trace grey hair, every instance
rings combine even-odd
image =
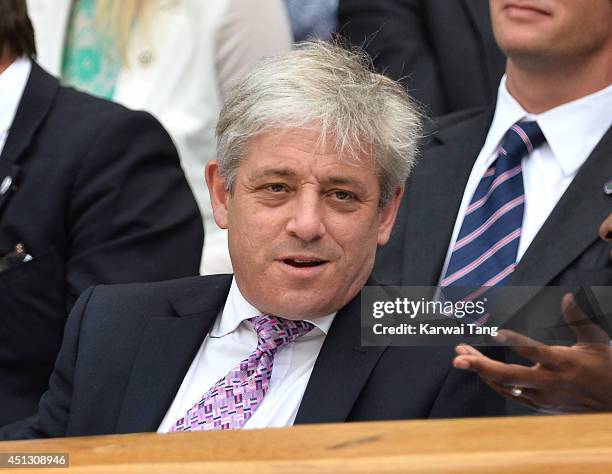
[[[264,60],[259,66],[233,85],[222,108],[216,130],[217,142],[217,156],[220,172],[225,179],[227,191],[232,193],[238,164],[247,155],[250,142],[259,135],[270,131],[315,126],[320,133],[320,140],[330,138],[338,155],[359,159],[364,156],[373,157],[378,171],[381,193],[381,207],[389,202],[397,189],[408,177],[416,159],[417,146],[422,130],[422,114],[400,84],[382,75],[372,72],[371,63],[366,54],[358,50],[348,50],[334,44],[315,41],[296,44],[292,51]]]

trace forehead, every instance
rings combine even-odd
[[[317,129],[297,128],[299,129],[277,130],[268,132],[257,137],[251,141],[247,155],[239,167],[251,176],[265,174],[268,169],[280,170],[284,169],[292,174],[319,174],[329,172],[351,175],[370,176],[375,179],[375,166],[370,154],[363,152],[354,157],[348,153],[338,154],[333,138],[323,137]]]

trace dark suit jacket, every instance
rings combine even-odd
[[[0,198],[0,255],[13,251],[17,243],[22,243],[33,259],[0,273],[0,425],[34,414],[39,398],[45,390],[61,343],[65,323],[70,309],[81,292],[95,283],[152,281],[198,274],[203,236],[201,217],[181,169],[175,148],[162,126],[151,116],[59,86],[58,81],[34,64],[0,159],[0,183],[9,176],[13,184]]]
[[[225,302],[231,282],[231,275],[216,275],[148,284],[101,286],[90,288],[80,297],[68,321],[64,342],[50,381],[50,389],[41,399],[37,423],[25,430],[0,433],[0,437],[52,437],[152,431],[157,429],[172,401],[195,355]],[[361,347],[360,342],[360,300],[359,295],[337,314],[317,359],[297,415],[295,423],[340,422],[344,421],[489,415],[500,413],[500,398],[478,383],[457,386],[447,383],[452,361],[451,348],[380,347]]]
[[[376,69],[403,83],[412,96],[427,106],[432,114],[436,116],[472,107],[489,105],[494,101],[498,85],[505,67],[505,57],[496,44],[493,37],[487,0],[339,0],[338,23],[341,35],[357,46],[363,46],[372,58]]]
[[[598,238],[598,228],[612,208],[612,197],[604,193],[603,186],[612,176],[612,130],[609,129],[580,170],[554,209],[517,265],[508,285],[529,287],[497,307],[492,313],[493,323],[521,330],[528,323],[536,338],[549,340],[557,338],[567,340],[573,335],[563,323],[559,300],[551,302],[541,287],[612,286],[612,263],[609,258],[610,244]],[[439,279],[464,190],[474,162],[483,146],[493,115],[493,109],[479,109],[459,113],[442,119],[438,131],[431,136],[420,160],[408,181],[396,225],[390,242],[378,252],[374,276],[383,283],[410,286],[436,286]],[[493,356],[511,362],[527,363],[511,351],[497,352]],[[526,320],[537,314],[537,322]],[[509,407],[510,413],[514,413],[514,407]]]

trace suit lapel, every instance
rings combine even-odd
[[[42,70],[36,62],[32,61],[32,68],[22,97],[12,124],[3,150],[0,159],[14,164],[21,156],[30,144],[36,131],[47,115],[60,85],[57,80]]]
[[[404,199],[409,211],[403,212],[405,231],[402,244],[403,257],[402,270],[402,285],[412,286],[437,285],[462,198],[473,164],[483,145],[492,117],[492,110],[479,114],[472,119],[444,129],[433,137],[434,143],[426,151],[414,174],[414,178],[408,181],[406,194]]]
[[[604,184],[612,177],[612,129],[609,129],[580,170],[536,236],[517,266],[508,285],[519,286],[532,286],[504,303],[504,307],[496,311],[495,323],[502,324],[518,311],[534,296],[538,293],[539,288],[547,285],[562,272],[583,252],[598,239],[598,229],[601,223],[610,212],[611,205],[610,198],[603,191]]]
[[[296,417],[294,424],[343,422],[347,419],[353,406],[369,376],[386,347],[361,347],[361,327],[360,294],[338,312],[318,356]]]
[[[44,71],[32,60],[32,68],[21,100],[18,107],[4,147],[0,156],[0,196],[0,214],[12,195],[18,188],[20,176],[20,167],[17,162],[22,159],[38,128],[46,117],[52,104],[59,87],[58,81]],[[8,187],[8,183],[13,184]]]
[[[157,430],[206,335],[209,331],[226,299],[231,282],[231,274],[202,278],[202,286],[170,302],[175,311],[174,316],[154,318],[150,319],[143,331],[140,343],[131,372],[121,410],[117,421],[116,432],[121,433]]]

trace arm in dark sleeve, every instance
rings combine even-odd
[[[340,0],[338,10],[338,22],[340,34],[353,45],[363,47],[372,58],[376,69],[380,72],[402,83],[414,99],[427,105],[429,109],[435,116],[446,109],[439,69],[431,41],[425,0]]]
[[[91,287],[84,292],[77,301],[68,319],[65,329],[63,343],[50,379],[49,388],[43,395],[40,401],[37,415],[0,428],[0,440],[10,440],[44,438],[61,437],[65,436],[70,418],[70,409],[73,391],[74,372],[78,353],[80,329],[86,310],[87,305],[95,289]]]
[[[70,246],[66,272],[68,285],[67,306],[71,306],[81,291],[94,284],[165,280],[198,274],[203,240],[203,226],[199,210],[180,166],[176,150],[169,136],[156,119],[146,113],[117,108],[92,144],[77,175],[65,224],[68,228]]]

